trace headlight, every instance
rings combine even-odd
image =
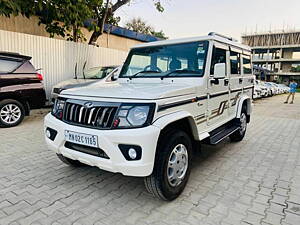
[[[117,118],[115,121],[113,126],[116,128],[125,128],[142,127],[146,126],[150,124],[153,117],[154,110],[155,106],[154,104],[122,104],[118,112]]]
[[[63,115],[63,111],[65,103],[65,100],[61,99],[56,99],[52,109],[52,116],[53,114],[56,118],[61,119],[62,119]]]
[[[53,88],[53,93],[58,94],[59,94],[65,89],[61,88]]]

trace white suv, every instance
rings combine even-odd
[[[84,164],[95,166],[101,169],[129,176],[144,177],[146,188],[155,196],[165,200],[175,199],[183,190],[189,178],[193,154],[198,143],[216,144],[228,136],[233,141],[241,141],[245,135],[247,124],[250,120],[251,106],[254,78],[251,65],[250,48],[241,44],[230,38],[211,32],[208,36],[184,39],[160,41],[139,45],[132,48],[120,72],[118,82],[107,84],[93,84],[87,87],[70,89],[61,92],[51,112],[45,118],[45,134],[48,147],[55,152],[62,161],[73,166]]]

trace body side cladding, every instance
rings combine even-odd
[[[247,107],[247,116],[249,117],[252,111],[252,109],[251,98],[248,96],[241,96],[238,102],[237,111],[236,118],[240,118],[241,113],[242,109],[242,107],[245,101],[246,101]],[[247,118],[247,122],[249,122],[249,119],[251,118]]]
[[[193,117],[191,114],[185,111],[176,111],[178,112],[171,113],[163,116],[155,120],[152,124],[152,125],[157,127],[162,130],[168,126],[172,124],[180,121],[185,119],[188,120],[189,126],[193,135],[193,137],[195,140],[199,140],[199,138],[197,126]]]

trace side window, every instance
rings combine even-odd
[[[0,73],[7,73],[11,72],[21,65],[22,62],[9,60],[4,59],[0,59]]]
[[[214,47],[213,50],[211,65],[210,74],[213,75],[214,73],[214,68],[215,64],[220,63],[225,63],[226,65],[226,50]]]
[[[243,55],[243,73],[246,74],[252,74],[251,62],[250,57],[250,56]]]
[[[231,50],[230,55],[231,74],[241,74],[240,58],[240,53],[232,52]]]

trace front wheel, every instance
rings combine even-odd
[[[242,140],[243,140],[244,137],[247,129],[247,122],[246,107],[243,107],[238,123],[239,127],[239,129],[235,132],[229,136],[231,141],[234,142],[238,142]]]
[[[187,134],[183,131],[179,130],[170,130],[162,135],[158,144],[157,149],[156,158],[153,171],[151,175],[144,178],[144,182],[147,190],[151,193],[156,197],[163,200],[170,201],[178,197],[184,189],[188,180],[190,172],[190,168],[192,153],[192,144],[191,140]]]

